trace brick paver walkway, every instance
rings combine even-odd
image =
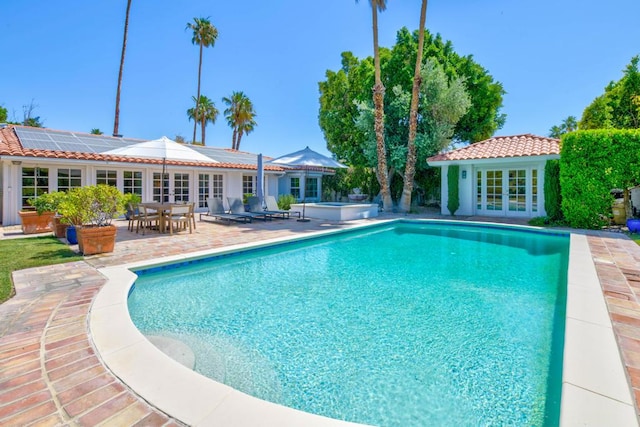
[[[13,274],[17,295],[0,306],[0,426],[47,426],[62,425],[85,426],[126,426],[130,425],[171,426],[181,425],[141,399],[106,369],[96,354],[88,332],[87,317],[92,300],[105,281],[96,268],[284,236],[300,235],[319,230],[344,227],[349,225],[317,221],[302,223],[292,220],[278,220],[265,223],[258,222],[248,225],[224,225],[199,222],[193,234],[183,233],[173,236],[153,234],[144,237],[127,231],[125,222],[119,222],[118,239],[114,253],[86,257],[84,261],[18,271]],[[636,398],[640,403],[640,246],[618,234],[599,233],[588,238],[614,327]]]

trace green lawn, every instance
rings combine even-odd
[[[32,267],[57,264],[84,259],[75,253],[53,236],[0,240],[0,282],[0,304],[13,295],[13,286],[11,280],[11,272]]]

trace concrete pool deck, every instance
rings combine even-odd
[[[87,257],[84,261],[14,272],[17,295],[0,306],[0,425],[180,425],[193,422],[193,418],[174,419],[145,401],[104,366],[104,358],[95,351],[95,338],[88,330],[88,319],[91,303],[99,304],[94,298],[107,281],[99,269],[229,246],[285,237],[307,235],[313,231],[337,229],[375,221],[367,220],[346,224],[315,221],[304,224],[289,220],[230,226],[200,222],[194,234],[140,236],[126,231],[126,222],[119,223],[119,237],[114,254]],[[565,360],[565,371],[575,377],[565,384],[567,397],[585,407],[575,414],[595,425],[637,425],[636,412],[640,386],[640,306],[636,293],[640,291],[640,246],[616,233],[585,233],[574,236],[582,242],[581,254],[600,279],[590,282],[579,279],[575,290],[580,298],[575,306],[568,305],[567,328],[581,329],[591,324],[606,335],[607,329],[616,336],[603,339],[617,341],[626,369],[622,369],[619,353],[608,354],[612,361],[606,366],[618,371],[616,384],[610,384],[609,369],[582,363],[584,354],[601,353],[604,346],[598,336],[588,332],[590,348],[579,349],[574,361]],[[595,386],[616,387],[610,396],[590,391]],[[260,419],[263,425],[283,425],[283,419],[276,417],[270,420]],[[588,383],[582,383],[584,371],[595,371]],[[573,425],[578,419],[566,419],[563,407],[563,425]],[[585,265],[576,265],[577,274],[586,273]],[[604,402],[600,410],[592,402],[592,398]],[[620,373],[622,384],[627,397],[620,395]],[[601,299],[594,302],[594,286]],[[148,376],[142,376],[142,381],[149,385]],[[243,405],[246,416],[252,415]]]

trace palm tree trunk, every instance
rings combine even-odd
[[[410,108],[409,129],[406,164],[405,168],[403,189],[400,201],[400,212],[408,212],[410,209],[414,178],[415,174],[416,152],[415,140],[417,131],[417,122],[419,99],[419,92],[422,81],[421,72],[423,51],[426,15],[427,6],[428,0],[422,0],[420,19],[418,46],[412,91],[412,96]]]
[[[119,135],[119,110],[121,91],[121,87],[123,72],[127,40],[129,17],[130,13],[130,9],[132,0],[128,0],[127,4],[125,21],[123,41],[121,56],[118,79],[117,88],[115,111],[114,126],[113,132],[113,136]]]
[[[201,120],[201,132],[202,142],[201,140],[203,147],[205,144],[205,132],[206,124],[207,120],[205,115],[203,113],[203,116]]]
[[[232,141],[232,149],[236,150],[237,148],[237,128],[235,127],[233,128]]]
[[[200,96],[201,78],[202,59],[203,53],[203,45],[201,42],[200,45],[199,64],[198,71],[198,80],[197,91],[195,111],[198,112],[199,110],[199,100]],[[194,126],[192,143],[196,143],[196,138],[197,120],[194,119]]]
[[[389,190],[388,179],[386,155],[386,150],[384,138],[384,97],[385,89],[381,79],[381,74],[378,44],[377,8],[376,4],[372,3],[372,9],[374,53],[375,77],[375,83],[373,89],[373,98],[375,113],[374,129],[376,134],[378,165],[378,169],[376,174],[381,188],[384,209],[388,211],[392,210],[392,201]]]
[[[237,150],[239,150],[240,142],[243,135],[243,133],[242,129],[240,129],[237,134],[236,149]]]

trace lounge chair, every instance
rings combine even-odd
[[[286,214],[288,219],[291,213],[296,214],[297,214],[298,218],[300,218],[300,211],[280,210],[279,208],[276,200],[274,196],[265,196],[265,202],[267,207],[267,211],[273,212],[277,212],[281,213]]]
[[[258,197],[248,197],[248,201],[250,212],[254,212],[263,213],[272,218],[278,217],[284,219],[289,219],[289,212],[287,211],[276,210],[276,211],[267,210],[263,209],[262,205]]]
[[[225,212],[222,200],[215,198],[207,198],[208,213],[200,213],[200,219],[202,222],[203,218],[209,217],[215,220],[226,221],[229,225],[232,221],[241,222],[251,222],[251,217],[247,216],[236,215]]]
[[[268,215],[264,213],[246,211],[244,207],[244,203],[243,203],[241,198],[235,197],[229,197],[227,198],[231,214],[251,217],[249,218],[254,219],[261,219],[265,221],[268,219],[270,219]]]

